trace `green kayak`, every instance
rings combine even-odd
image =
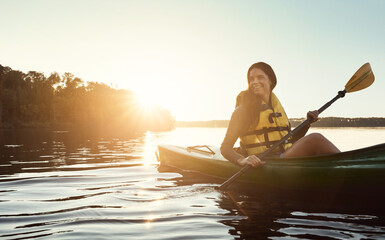
[[[266,164],[257,168],[252,168],[238,179],[237,182],[250,183],[262,187],[295,188],[299,189],[336,187],[337,186],[351,187],[356,189],[371,188],[379,190],[385,190],[385,143],[369,147],[335,154],[314,156],[297,158],[283,158],[273,157],[265,158]],[[158,159],[162,165],[173,167],[187,171],[196,172],[224,179],[228,179],[242,168],[234,164],[225,159],[221,154],[218,147],[206,146],[181,147],[172,145],[158,145]]]

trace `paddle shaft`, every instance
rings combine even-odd
[[[311,119],[309,118],[308,118],[286,135],[279,141],[267,150],[259,155],[258,154],[258,158],[262,159],[272,152],[275,148],[279,146],[283,143],[289,138],[296,134],[299,131],[306,126],[310,124]],[[243,168],[227,180],[218,188],[222,190],[226,189],[232,182],[233,182],[251,168],[251,166],[246,164]],[[321,113],[337,100],[345,96],[346,90],[342,90],[344,91],[339,91],[336,97],[335,97],[330,101],[317,110],[319,114]]]

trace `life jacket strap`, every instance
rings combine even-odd
[[[260,142],[258,143],[246,144],[242,145],[247,149],[251,148],[260,147],[264,146],[268,148],[273,145],[280,141],[281,140],[277,140],[277,141]],[[285,144],[289,143],[293,143],[292,139],[290,138],[287,140],[283,143],[282,142],[282,147]]]
[[[290,131],[290,127],[288,126],[284,126],[286,127],[274,127],[262,128],[264,129],[250,131],[245,134],[240,137],[243,137],[253,135],[262,135],[269,132],[280,131]]]

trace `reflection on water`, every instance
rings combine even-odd
[[[154,153],[158,144],[165,143],[184,145],[197,145],[204,135],[205,144],[219,144],[224,135],[224,129],[177,129],[176,131],[160,133],[147,133],[143,136],[101,136],[77,131],[71,132],[56,132],[32,130],[3,132],[1,137],[0,182],[0,239],[192,239],[312,239],[316,238],[335,239],[385,239],[384,211],[380,205],[367,209],[335,201],[325,206],[325,201],[301,201],[281,193],[277,196],[251,188],[234,188],[227,192],[218,191],[215,187],[221,184],[221,180],[187,172],[182,172],[163,166],[159,167]]]
[[[321,211],[330,211],[311,203],[302,203],[288,202],[283,197],[281,201],[262,198],[249,193],[248,195],[238,195],[236,199],[239,206],[236,208],[240,211],[237,213],[246,217],[238,222],[228,221],[223,223],[234,227],[234,232],[242,238],[247,239],[254,239],[253,236],[258,236],[262,239],[270,238],[271,239],[294,239],[358,239],[383,239],[385,236],[385,231],[383,215],[379,215],[375,212],[371,212],[372,215],[366,214],[360,214],[357,209],[345,208],[340,209],[339,211],[351,213],[349,214],[340,213],[318,212]],[[303,211],[295,211],[299,209]]]

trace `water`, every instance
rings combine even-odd
[[[3,133],[1,145],[0,176],[0,239],[268,239],[385,239],[385,214],[382,206],[369,206],[364,200],[361,207],[349,205],[350,200],[327,204],[323,201],[303,201],[283,195],[274,198],[254,189],[241,188],[223,192],[214,189],[223,181],[196,174],[176,171],[165,167],[159,167],[154,153],[158,144],[163,143],[183,145],[220,144],[225,133],[224,128],[181,128],[171,132],[148,133],[144,136],[133,138],[122,136],[95,136],[73,132],[47,132],[34,130]],[[328,137],[342,150],[349,150],[385,142],[385,128],[350,128],[348,129],[314,129]]]

